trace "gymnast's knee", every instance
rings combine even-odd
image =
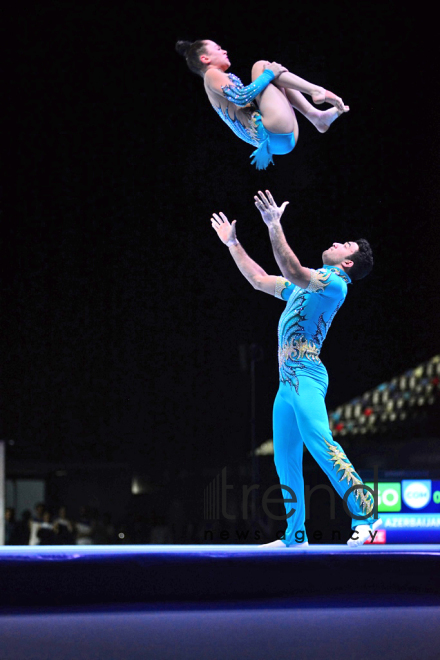
[[[252,80],[253,80],[263,73],[263,72],[271,63],[271,62],[264,60],[259,60],[254,63],[254,64],[252,68]]]
[[[270,63],[269,61],[261,60],[259,60],[253,64],[252,71],[252,78],[253,80],[263,73],[265,69]]]

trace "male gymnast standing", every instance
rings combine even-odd
[[[288,202],[278,207],[270,193],[255,195],[255,204],[268,228],[274,255],[283,277],[270,276],[248,256],[236,237],[236,220],[230,223],[224,213],[214,214],[210,221],[221,241],[228,246],[231,255],[240,271],[255,289],[271,294],[287,303],[278,325],[278,350],[280,382],[274,405],[273,424],[274,459],[281,486],[289,487],[290,492],[282,488],[287,520],[287,529],[283,537],[261,547],[271,549],[293,547],[301,548],[308,545],[305,524],[304,482],[302,468],[303,443],[327,475],[338,494],[343,497],[350,488],[357,486],[347,497],[347,505],[351,513],[364,519],[352,518],[353,533],[347,544],[353,547],[363,545],[367,539],[375,536],[374,532],[383,522],[373,518],[373,499],[369,491],[362,488],[363,483],[340,445],[333,439],[329,426],[325,400],[328,384],[327,371],[319,357],[320,350],[332,321],[345,299],[347,292],[347,284],[364,277],[371,271],[373,264],[371,247],[366,239],[336,243],[322,253],[323,266],[316,270],[303,267],[287,243],[281,225],[281,217]],[[291,490],[295,493],[297,502],[292,502]]]

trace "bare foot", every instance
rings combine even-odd
[[[326,133],[330,126],[343,112],[339,111],[335,106],[325,111],[317,111],[312,116],[307,116],[313,124],[320,133]],[[344,112],[349,112],[349,106],[343,106],[346,108]]]
[[[317,105],[324,103],[328,103],[332,105],[338,109],[340,113],[347,112],[349,108],[345,106],[341,98],[337,96],[331,92],[327,90],[322,90],[312,95],[313,102]]]

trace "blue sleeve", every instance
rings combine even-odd
[[[242,85],[238,78],[234,79],[239,82],[231,85],[222,86],[223,93],[227,100],[234,103],[235,105],[244,107],[266,88],[275,77],[274,73],[269,70],[265,70],[258,78],[246,87]]]
[[[280,276],[281,277],[277,277],[275,288],[275,297],[287,301],[295,288],[295,285],[286,279]]]

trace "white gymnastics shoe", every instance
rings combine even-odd
[[[258,546],[259,548],[274,549],[287,549],[286,545],[283,541],[279,540],[275,540],[275,541],[264,544]]]
[[[347,542],[347,546],[354,547],[362,546],[367,540],[371,539],[370,531],[373,531],[380,527],[383,524],[380,518],[372,525],[372,529],[368,524],[366,524],[356,526],[353,533],[357,533],[357,536],[354,538],[351,537]]]
[[[280,540],[277,540],[272,542],[258,546],[259,548],[274,549],[290,549],[298,547],[299,548],[310,545],[308,543],[308,542],[299,543],[295,543],[295,545],[288,547],[284,542]]]

